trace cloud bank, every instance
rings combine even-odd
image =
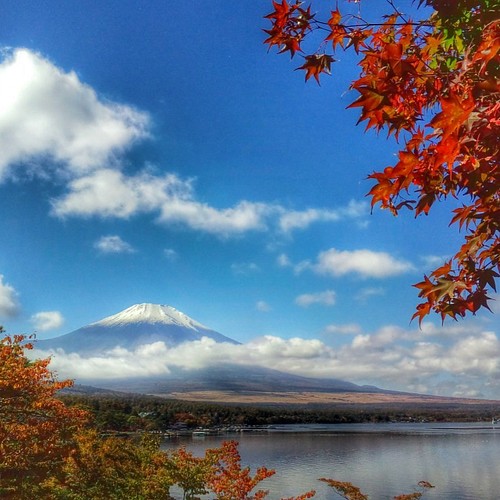
[[[280,205],[243,200],[228,208],[217,208],[198,200],[194,187],[193,179],[183,179],[175,174],[156,175],[146,170],[134,175],[128,176],[116,169],[104,168],[72,180],[68,185],[66,194],[52,201],[52,213],[59,217],[100,217],[126,219],[141,213],[154,213],[159,223],[166,225],[179,225],[186,226],[194,230],[222,236],[238,235],[253,231],[264,231],[274,227],[285,234],[295,229],[304,229],[313,223],[320,221],[337,221],[346,218],[359,218],[367,214],[366,204],[351,201],[347,207],[336,210],[307,209],[303,211],[288,210]]]
[[[168,374],[171,368],[196,369],[218,365],[227,361],[244,366],[263,366],[299,375],[326,378],[338,378],[361,384],[375,384],[382,388],[445,395],[475,397],[494,397],[500,388],[500,341],[496,333],[468,324],[468,334],[464,335],[461,326],[439,327],[429,323],[423,330],[410,330],[388,325],[372,333],[361,332],[358,325],[330,325],[327,329],[332,333],[353,334],[351,342],[339,348],[333,348],[321,340],[296,338],[286,339],[270,335],[257,338],[247,344],[237,345],[216,342],[207,338],[170,348],[160,341],[131,350],[116,348],[100,356],[86,358],[60,351],[54,354],[51,367],[64,377],[76,377],[80,382],[100,378],[116,378]],[[38,356],[50,353],[37,352]]]

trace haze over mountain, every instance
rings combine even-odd
[[[189,342],[211,340],[217,343],[240,345],[240,343],[205,326],[171,306],[143,303],[134,305],[118,313],[64,335],[51,339],[38,341],[36,345],[37,350],[53,352],[54,357],[72,355],[75,363],[90,358],[102,361],[110,351],[120,349],[130,351],[151,344],[153,349],[164,343],[158,350],[158,358],[166,348],[174,348],[182,344],[189,346]],[[100,387],[125,391],[158,394],[171,392],[224,390],[239,391],[311,391],[326,392],[330,391],[365,392],[381,392],[375,387],[361,386],[338,379],[322,379],[299,376],[260,366],[253,366],[237,364],[231,359],[226,359],[215,365],[189,369],[169,364],[167,370],[159,375],[141,377],[132,373],[125,377],[121,374],[113,378],[112,372],[104,379],[89,373],[85,378],[85,382]],[[186,356],[190,354],[189,347]]]

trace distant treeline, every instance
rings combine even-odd
[[[283,405],[263,406],[192,402],[141,395],[81,395],[69,394],[60,396],[67,405],[75,405],[89,410],[94,416],[96,425],[100,430],[123,431],[155,430],[163,431],[181,423],[188,428],[239,425],[249,426],[258,425],[294,424],[361,423],[405,422],[490,421],[492,417],[500,414],[500,404],[489,403],[469,405],[458,404],[350,404],[302,406],[296,405]]]

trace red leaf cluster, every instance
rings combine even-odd
[[[279,47],[279,53],[289,52],[292,58],[296,52],[302,52],[300,45],[304,37],[311,28],[311,22],[314,18],[310,11],[310,7],[306,9],[301,8],[301,2],[297,2],[291,5],[285,0],[280,3],[273,0],[274,11],[267,15],[266,18],[272,21],[273,25],[270,30],[264,30],[269,36],[264,42],[271,47],[275,45]]]
[[[364,121],[367,129],[385,130],[403,143],[396,163],[368,176],[375,182],[368,194],[372,200],[372,206],[379,205],[397,215],[402,208],[413,210],[416,216],[429,213],[434,203],[451,197],[463,200],[463,207],[455,210],[450,221],[466,232],[464,242],[449,263],[437,269],[416,286],[422,299],[413,317],[420,321],[432,311],[455,319],[488,307],[488,290],[495,290],[495,283],[500,274],[500,244],[498,235],[500,224],[500,139],[500,26],[499,11],[491,0],[422,0],[418,2],[436,9],[430,17],[413,22],[397,10],[392,1],[387,2],[391,12],[379,22],[367,22],[359,16],[343,16],[338,8],[323,22],[310,15],[310,6],[304,13],[306,27],[300,31],[292,31],[300,4],[273,3],[275,11],[266,17],[273,23],[272,34],[264,43],[281,45],[279,52],[299,50],[305,36],[313,31],[326,31],[321,48],[331,42],[332,50],[353,48],[361,57],[359,64],[362,73],[350,86],[359,95],[349,107],[361,110],[358,123]],[[330,73],[333,56],[319,51],[305,56],[305,63],[297,69],[306,70],[306,81],[312,76],[319,82],[321,73]],[[298,46],[293,50],[279,40],[294,33]]]

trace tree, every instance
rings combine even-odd
[[[25,356],[25,351],[34,348],[23,335],[0,338],[0,497],[5,498],[38,498],[40,489],[47,478],[61,474],[64,461],[74,450],[74,433],[83,427],[89,417],[86,412],[76,407],[67,407],[54,395],[61,389],[72,385],[72,381],[57,381],[48,367],[50,359],[31,361]],[[4,328],[0,327],[1,334]]]
[[[118,500],[129,498],[144,500],[170,499],[170,488],[173,483],[166,466],[167,462],[166,454],[159,450],[159,440],[155,440],[153,436],[146,434],[138,441],[122,437],[100,435],[94,428],[77,433],[75,451],[66,458],[62,475],[58,478],[52,478],[46,482],[52,497],[68,500],[99,500],[103,499]]]
[[[221,448],[207,451],[207,456],[212,456],[216,464],[209,478],[208,483],[210,490],[217,494],[217,498],[221,500],[229,500],[237,498],[243,500],[257,500],[262,499],[269,493],[265,490],[259,490],[255,492],[253,496],[249,496],[256,486],[263,480],[275,474],[274,470],[267,469],[266,467],[259,467],[252,478],[249,467],[241,468],[241,459],[238,449],[238,443],[235,441],[227,441],[223,443]]]
[[[304,70],[306,81],[313,77],[319,83],[321,74],[330,72],[336,51],[352,49],[359,55],[360,77],[350,85],[358,96],[349,107],[360,108],[359,122],[365,121],[367,129],[386,130],[402,143],[397,163],[368,175],[375,183],[368,193],[373,206],[378,204],[396,215],[403,209],[413,210],[415,215],[428,214],[435,202],[455,197],[463,206],[453,210],[450,222],[465,232],[463,243],[453,257],[416,284],[422,301],[412,316],[420,321],[432,311],[440,314],[443,322],[447,316],[455,319],[488,307],[489,292],[496,291],[496,281],[499,276],[500,252],[499,230],[500,222],[500,140],[500,0],[418,0],[423,19],[412,20],[397,8],[392,0],[386,2],[390,12],[380,20],[368,21],[358,14],[344,15],[337,7],[322,21],[299,1],[291,4],[273,0],[273,11],[265,17],[272,23],[265,43],[292,57],[303,52],[304,43],[313,33],[322,34],[319,49],[304,55],[304,63],[297,69]]]
[[[205,457],[197,457],[182,447],[168,454],[167,462],[166,466],[173,483],[178,485],[184,491],[183,498],[187,500],[196,498],[196,495],[208,493],[207,482],[210,475],[215,464],[213,460],[210,460]]]
[[[206,460],[214,465],[208,478],[207,483],[208,488],[217,495],[217,500],[260,500],[266,498],[268,490],[260,490],[254,491],[259,483],[275,474],[274,470],[259,466],[252,477],[249,466],[241,468],[241,457],[238,450],[238,442],[233,441],[225,441],[220,448],[206,450]],[[310,491],[298,496],[281,500],[305,500],[315,496],[315,491]]]

